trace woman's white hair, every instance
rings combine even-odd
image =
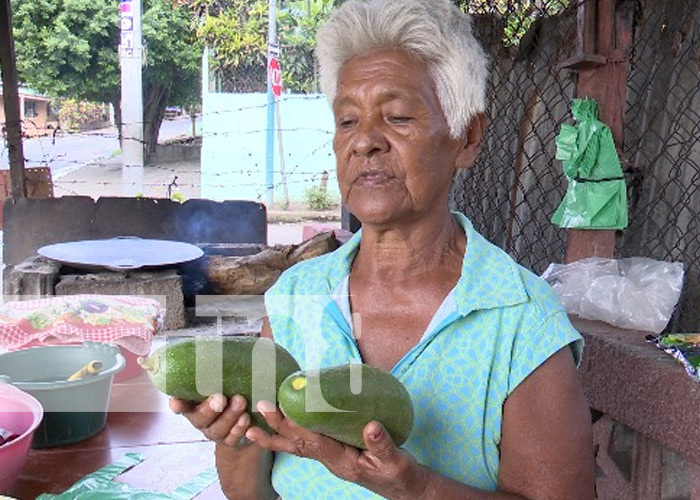
[[[488,60],[481,46],[473,35],[471,17],[460,10],[448,0],[350,0],[337,9],[320,29],[317,35],[316,52],[319,63],[321,89],[332,104],[336,95],[339,72],[344,63],[356,56],[361,56],[382,48],[395,48],[405,51],[426,65],[435,84],[436,92],[453,138],[461,136],[475,114],[484,111],[486,82],[488,75]]]

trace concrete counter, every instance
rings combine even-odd
[[[680,363],[644,339],[650,333],[619,329],[603,323],[572,318],[572,322],[585,338],[586,346],[580,368],[584,390],[595,415],[594,431],[597,450],[597,464],[600,469],[597,483],[599,499],[624,500],[630,499],[659,500],[700,500],[700,384],[691,378]]]

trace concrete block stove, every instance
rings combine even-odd
[[[149,265],[121,271],[109,266],[76,266],[37,255],[38,249],[52,244],[123,237],[185,242],[200,247],[205,255],[248,255],[260,251],[267,244],[267,222],[265,205],[253,202],[236,200],[221,202],[198,199],[180,203],[164,199],[132,198],[101,198],[95,201],[88,197],[64,197],[53,199],[9,199],[4,205],[3,220],[5,229],[3,255],[5,265],[3,285],[5,298],[36,298],[54,295],[71,295],[88,293],[118,295],[145,295],[160,299],[166,308],[165,328],[171,330],[186,327],[186,306],[194,304],[197,295],[211,293],[201,259],[159,266]],[[123,255],[125,261],[134,260],[128,255]]]

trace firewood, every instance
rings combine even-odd
[[[262,294],[274,284],[284,270],[301,261],[328,253],[336,249],[338,244],[332,232],[324,232],[317,235],[297,245],[277,245],[273,247],[269,247],[256,254],[248,256],[221,256],[213,255],[207,256],[206,272],[215,293],[225,295],[257,295]]]

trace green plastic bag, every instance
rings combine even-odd
[[[567,193],[551,219],[554,224],[566,228],[593,229],[622,229],[628,226],[628,213],[626,185],[611,131],[607,126],[598,120],[596,101],[589,99],[574,99],[572,106],[572,112],[577,125],[563,124],[555,141],[557,148],[555,158],[563,162],[563,171],[568,181]]]
[[[189,480],[172,492],[168,493],[145,491],[133,489],[129,484],[113,481],[113,479],[129,469],[145,460],[146,455],[135,453],[127,453],[123,458],[116,462],[106,466],[84,477],[63,493],[54,495],[45,493],[37,497],[36,500],[191,500],[217,480],[216,470],[212,468],[205,470]]]

